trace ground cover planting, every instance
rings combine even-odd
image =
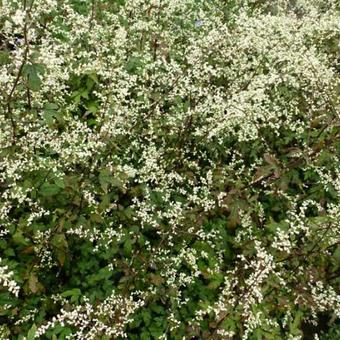
[[[339,51],[340,19],[338,1],[328,0],[0,0],[0,339],[229,339],[312,339],[335,340],[340,338],[339,264],[340,260],[339,151]]]

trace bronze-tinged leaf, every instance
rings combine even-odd
[[[281,176],[279,181],[278,184],[279,188],[284,192],[286,192],[288,190],[290,178],[286,175],[282,177]]]
[[[227,220],[227,224],[228,228],[232,229],[236,228],[237,224],[241,223],[240,222],[239,211],[238,207],[233,206]]]
[[[38,292],[44,291],[44,287],[42,285],[38,280],[38,278],[34,272],[32,272],[29,274],[28,283],[28,287],[30,291],[30,292],[34,293],[34,294]]]
[[[66,258],[66,252],[63,250],[57,250],[56,253],[57,259],[61,267],[62,266],[63,266],[65,262]]]
[[[273,166],[271,165],[267,165],[265,166],[259,167],[256,172],[253,179],[253,183],[255,183],[268,176],[272,174],[273,170]]]
[[[20,308],[16,307],[11,310],[11,314],[14,316],[18,315],[19,309]]]
[[[164,284],[164,279],[159,275],[151,273],[150,275],[150,279],[151,283],[155,285],[156,286],[160,286],[163,282]]]
[[[313,146],[313,151],[316,152],[317,152],[324,149],[325,145],[325,141],[324,140],[320,140],[315,144]]]
[[[53,236],[51,243],[54,249],[53,250],[58,262],[59,262],[60,266],[63,266],[65,262],[68,249],[68,244],[66,239],[65,234],[57,234]]]
[[[320,126],[320,122],[321,124],[324,119],[323,117],[318,117],[316,118],[312,120],[311,120],[310,124],[311,128],[316,128]]]
[[[205,220],[205,215],[202,213],[201,213],[197,215],[196,221],[197,225],[202,226]]]
[[[34,246],[30,246],[25,248],[22,250],[22,253],[29,254],[34,253]]]
[[[93,214],[90,215],[90,220],[93,222],[98,223],[102,223],[103,221],[103,219],[101,215],[93,213]]]
[[[275,167],[278,165],[278,161],[277,160],[274,156],[267,153],[265,155],[264,153],[264,158],[267,163]]]
[[[275,168],[274,171],[274,173],[273,178],[276,179],[280,178],[281,176],[281,172],[279,168]]]
[[[284,150],[284,151],[288,157],[296,157],[294,156],[299,155],[303,152],[302,151],[300,148],[296,147],[291,147]]]

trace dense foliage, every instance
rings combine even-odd
[[[336,0],[0,0],[0,339],[294,339],[340,339],[340,330],[337,324],[340,315],[339,280],[340,243],[339,92],[339,56],[340,15]]]

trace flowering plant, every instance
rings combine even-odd
[[[0,339],[263,339],[340,338],[337,322],[340,314],[339,283],[340,237],[339,174],[339,8],[336,0],[210,0],[91,0],[1,0],[0,8]]]

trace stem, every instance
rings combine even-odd
[[[11,89],[7,97],[6,105],[7,111],[7,118],[9,118],[11,122],[12,130],[12,145],[14,145],[16,140],[17,130],[17,125],[13,115],[11,104],[15,91],[19,83],[21,76],[22,78],[23,69],[27,61],[29,51],[28,28],[28,24],[27,19],[30,14],[33,4],[34,0],[31,3],[27,10],[27,0],[24,0],[24,10],[26,13],[25,19],[24,30],[25,49],[23,55],[23,59],[19,68],[18,72]],[[28,89],[27,95],[28,99],[28,104],[31,108],[31,97]]]

